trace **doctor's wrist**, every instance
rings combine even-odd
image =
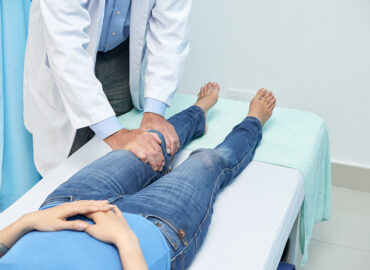
[[[114,150],[116,150],[116,146],[120,144],[121,136],[128,133],[130,131],[127,129],[121,129],[111,135],[105,138],[104,141],[106,143]]]

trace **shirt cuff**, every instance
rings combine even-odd
[[[166,110],[167,104],[157,99],[151,98],[147,97],[149,98],[145,98],[144,111],[145,112],[150,112],[158,114],[162,116],[164,116]]]
[[[122,127],[116,116],[112,116],[112,117],[106,119],[92,125],[90,125],[90,127],[95,133],[99,138],[103,140],[121,129],[122,129]]]

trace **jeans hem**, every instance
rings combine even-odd
[[[194,105],[189,108],[193,108],[193,107],[197,110],[201,112],[201,116],[202,116],[201,120],[203,124],[201,127],[200,133],[201,133],[200,137],[204,135],[206,130],[206,115],[203,109],[200,107],[196,105]]]
[[[245,118],[245,119],[256,123],[258,126],[259,131],[263,130],[262,129],[262,125],[260,121],[260,120],[253,116],[249,116]]]

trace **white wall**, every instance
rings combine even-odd
[[[331,141],[332,161],[370,168],[370,0],[312,0],[308,1],[286,0],[282,1],[270,0],[249,1],[243,0],[194,0],[191,23],[191,48],[179,92],[196,93],[201,85],[210,80],[216,80],[221,84],[224,97],[233,97],[229,90],[233,88],[243,91],[254,91],[262,87],[267,87],[275,92],[280,106],[312,111],[323,117],[328,127]],[[247,94],[241,98],[248,99]]]

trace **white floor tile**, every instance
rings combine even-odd
[[[370,270],[370,193],[351,190],[337,187],[333,187],[332,191],[332,216],[330,221],[317,224],[314,229],[313,235],[309,248],[309,259],[307,265],[303,268],[297,267],[297,269],[312,270]]]
[[[370,251],[370,193],[354,191],[346,189],[333,187],[333,193],[332,218],[327,222],[318,223],[314,228],[312,239],[340,245],[348,247],[361,249]]]
[[[310,244],[309,251],[309,260],[306,266],[302,268],[298,267],[297,269],[304,270],[370,270],[370,252],[336,245],[315,240],[312,240]]]
[[[312,239],[317,240],[323,241],[348,247],[361,249],[366,250],[370,252],[370,217],[362,216],[336,210],[333,210],[332,217],[330,221],[320,223],[315,226],[313,234]]]
[[[353,214],[358,214],[358,215],[370,217],[370,193],[347,189],[333,186],[332,189],[332,209],[347,212]]]

